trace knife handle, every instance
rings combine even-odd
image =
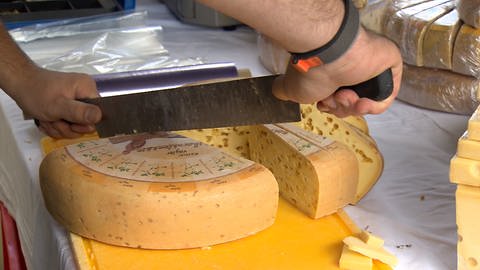
[[[345,89],[349,89],[354,91],[361,98],[367,98],[376,101],[381,101],[387,98],[392,94],[393,90],[393,83],[392,72],[390,68],[383,72],[379,75],[369,80],[355,85],[342,87],[337,90]]]

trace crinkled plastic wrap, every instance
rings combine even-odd
[[[368,1],[369,0],[353,0],[353,3],[356,8],[361,9],[365,7],[366,5],[367,7]]]
[[[453,65],[452,70],[459,73],[476,77],[476,78],[480,78],[480,30],[472,27],[464,23],[460,28],[460,29],[457,35],[454,48],[453,59]]]
[[[423,48],[425,33],[432,22],[451,11],[454,7],[454,2],[448,2],[427,9],[411,15],[405,18],[404,38],[399,42],[400,49],[404,62],[413,65],[420,66],[424,66],[423,57]]]
[[[401,88],[398,95],[398,99],[416,106],[428,109],[452,113],[467,115],[471,115],[479,105],[480,80],[472,77],[459,74],[446,70],[432,69],[412,66],[404,64],[403,74]]]
[[[260,61],[265,68],[269,71],[274,74],[281,74],[285,73],[288,63],[290,56],[287,50],[282,47],[270,38],[262,34],[257,34],[257,46],[258,48]]]
[[[118,72],[200,64],[205,62],[200,58],[172,59],[162,44],[162,26],[146,26],[147,12],[135,12],[133,13],[121,13],[89,17],[62,21],[53,23],[41,24],[16,29],[10,32],[23,50],[28,52],[29,56],[40,66],[53,70],[72,72],[81,72],[89,74],[96,74]]]
[[[383,35],[384,33],[384,28],[387,16],[389,10],[392,6],[392,0],[370,0],[367,5],[359,11],[360,15],[360,21],[363,27],[375,33]]]
[[[467,24],[471,26],[476,28],[480,28],[480,0],[456,0],[456,3],[460,18]]]

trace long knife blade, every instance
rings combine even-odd
[[[300,115],[299,104],[293,102],[278,100],[272,93],[272,85],[276,75],[267,76],[183,87],[163,90],[90,99],[83,101],[100,106],[103,115],[102,120],[96,127],[98,134],[102,137],[109,137],[117,135],[159,131],[170,131],[206,128],[300,121]]]

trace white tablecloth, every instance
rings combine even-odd
[[[400,263],[396,269],[415,270],[450,270],[456,268],[455,186],[449,183],[448,175],[450,158],[455,154],[457,140],[466,129],[468,117],[420,109],[397,101],[385,114],[367,117],[371,135],[376,140],[385,160],[385,169],[379,181],[358,205],[347,207],[347,211],[357,224],[383,237],[389,250],[399,257]],[[5,94],[0,91],[0,197],[17,222],[23,252],[29,269],[74,269],[74,261],[65,230],[50,217],[44,206],[38,183],[38,169],[41,159],[39,141],[42,136],[31,121],[24,121],[20,108]],[[246,27],[241,27],[234,31],[198,27],[181,24],[157,1],[137,1],[137,9],[147,9],[152,23],[164,26],[163,43],[173,57],[202,57],[211,62],[234,61],[238,68],[249,68],[255,76],[268,74],[258,60],[255,32]]]

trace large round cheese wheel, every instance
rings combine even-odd
[[[40,182],[46,206],[53,217],[70,231],[83,236],[113,245],[153,249],[173,249],[202,247],[239,239],[258,232],[272,225],[275,219],[278,202],[278,185],[272,173],[263,166],[243,158],[232,156],[218,149],[190,139],[176,135],[157,134],[153,135],[129,136],[88,141],[75,144],[53,151],[45,157],[40,166]]]

